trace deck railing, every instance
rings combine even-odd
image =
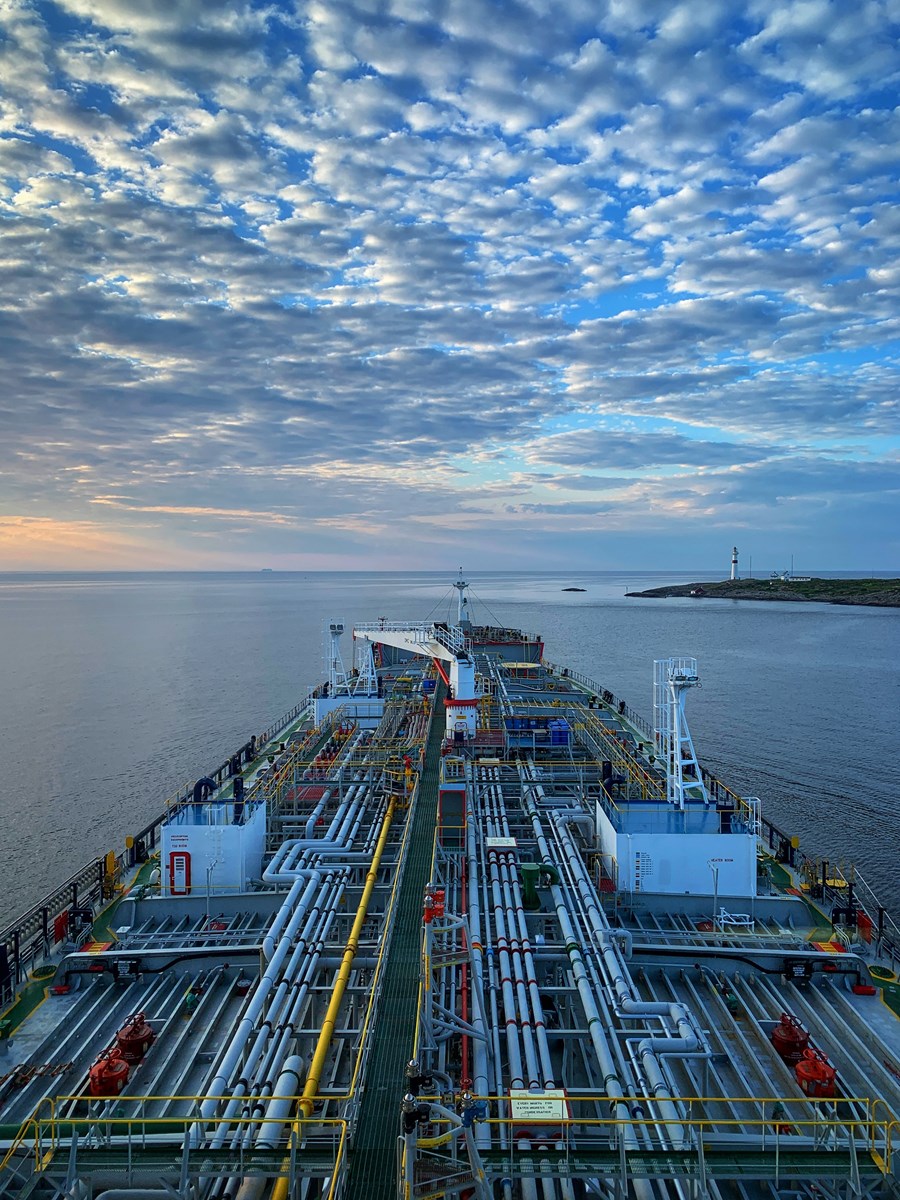
[[[121,1171],[123,1176],[143,1168],[187,1170],[189,1175],[214,1170],[216,1175],[253,1173],[266,1178],[293,1178],[299,1173],[328,1181],[322,1198],[337,1197],[347,1161],[347,1120],[317,1115],[314,1121],[292,1114],[280,1122],[283,1132],[279,1145],[261,1147],[254,1144],[263,1126],[273,1127],[264,1114],[197,1118],[203,1096],[124,1096],[90,1099],[82,1095],[46,1098],[22,1126],[0,1163],[5,1182],[3,1196],[30,1195],[34,1177],[43,1173],[58,1154],[64,1155],[70,1172],[76,1172],[83,1157],[88,1167],[100,1157],[108,1171]],[[231,1149],[211,1150],[207,1140],[222,1126],[239,1132]],[[206,1131],[201,1143],[185,1158],[183,1147],[201,1126]],[[260,1111],[271,1097],[247,1097]],[[173,1110],[162,1116],[156,1115],[163,1106]]]
[[[87,908],[94,910],[107,898],[108,878],[105,856],[92,860],[0,931],[0,1008],[7,1006],[30,971],[45,959],[60,939],[57,920],[72,909]],[[857,874],[849,881],[837,867],[832,868],[834,874],[823,882],[821,893],[815,897],[825,908],[863,910],[871,924],[873,938],[880,953],[900,970],[900,926],[891,918],[869,885]],[[131,848],[115,856],[119,873],[150,855],[158,844],[161,827],[174,808],[193,799],[193,786],[190,782],[168,798],[161,813],[133,837]],[[229,777],[233,760],[239,755],[243,759],[269,743],[314,704],[311,694],[226,758],[223,763],[205,774],[220,785]],[[772,851],[774,857],[799,870],[814,862],[782,828],[763,816],[759,818],[760,836]],[[561,677],[572,679],[652,739],[649,723],[626,704],[578,671],[552,666]],[[718,807],[730,807],[739,813],[745,804],[741,797],[703,767],[703,781]]]
[[[829,911],[846,914],[852,924],[861,910],[871,924],[871,935],[880,955],[889,960],[900,974],[900,925],[887,912],[872,888],[854,871],[849,878],[833,863],[827,876],[813,898]],[[701,766],[701,776],[709,794],[719,809],[729,808],[749,822],[756,830],[761,840],[766,843],[776,859],[802,873],[809,873],[816,863],[815,859],[800,849],[797,839],[760,813],[759,801],[755,797],[744,798],[732,790],[706,768]],[[592,679],[575,670],[545,663],[548,668],[563,678],[571,679],[642,732],[652,744],[654,737],[652,728],[644,718],[607,689],[600,688]]]
[[[189,782],[165,800],[162,812],[131,838],[131,846],[115,856],[116,870],[108,872],[106,855],[93,859],[0,931],[0,1009],[8,1005],[30,972],[44,961],[57,943],[69,935],[68,915],[74,910],[89,910],[94,914],[103,902],[114,897],[109,882],[151,855],[159,842],[162,825],[171,816],[172,810],[192,800],[194,784]],[[205,774],[220,786],[229,778],[233,761],[238,756],[245,762],[250,754],[254,756],[312,706],[312,699],[308,696],[260,733],[249,739],[222,763]]]

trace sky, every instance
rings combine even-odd
[[[900,417],[897,386],[900,264],[900,0],[382,0],[238,3],[224,0],[0,0],[0,570],[239,569],[586,569],[719,567],[727,576],[733,544],[760,569],[900,570]]]

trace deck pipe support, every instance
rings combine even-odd
[[[524,809],[531,822],[543,866],[552,869],[556,876],[556,882],[551,882],[550,892],[578,993],[588,1021],[588,1033],[600,1067],[603,1087],[617,1116],[623,1123],[623,1133],[629,1146],[635,1148],[637,1143],[633,1128],[630,1124],[632,1114],[626,1102],[621,1079],[606,1038],[604,1026],[586,968],[580,940],[576,935],[569,913],[558,870],[553,862],[541,819],[534,797],[542,793],[540,786],[528,777],[524,767],[520,765]]]
[[[281,973],[281,968],[291,944],[316,897],[322,898],[333,885],[335,869],[313,868],[305,864],[295,865],[296,859],[310,849],[300,838],[281,846],[263,875],[264,881],[273,885],[291,879],[291,886],[263,941],[263,954],[268,964],[213,1079],[206,1089],[206,1098],[201,1106],[201,1118],[208,1119],[213,1115],[218,1101],[225,1093],[228,1083],[238,1064],[245,1046]],[[336,835],[349,833],[351,814],[362,813],[361,800],[358,805],[342,805],[330,826]],[[312,838],[317,854],[347,853],[346,844]],[[202,1126],[195,1124],[189,1134],[194,1145],[201,1136]],[[275,1003],[283,1002],[283,990],[276,989]],[[341,864],[339,874],[345,878],[350,868]],[[261,1042],[258,1032],[253,1049],[258,1051]]]
[[[545,1027],[543,1011],[527,926],[521,886],[515,864],[509,851],[489,852],[489,859],[499,860],[498,866],[505,918],[512,933],[511,944],[513,964],[516,976],[516,993],[521,1021],[526,1035],[526,1049],[528,1033],[532,1034],[537,1047],[541,1074],[538,1087],[551,1088],[555,1087],[555,1075]],[[495,826],[500,836],[510,837],[510,829],[496,769],[491,772],[495,777],[488,792]],[[495,908],[497,893],[494,887]]]
[[[365,885],[334,986],[330,1002],[321,1026],[319,1037],[307,1075],[298,1109],[302,1117],[308,1119],[312,1113],[321,1077],[336,1025],[338,1015],[368,912],[368,908],[375,885],[380,864],[387,842],[396,808],[396,800],[392,798],[385,814],[381,832],[366,879]],[[287,1179],[279,1178],[272,1192],[272,1200],[285,1200],[288,1188]]]
[[[434,1022],[434,1027],[441,1030],[441,1037],[435,1037],[436,1042],[445,1041],[455,1033],[464,1033],[471,1037],[486,1039],[486,1035],[476,1029],[472,1023],[464,1020],[453,1011],[436,1001],[433,1001],[433,1008],[437,1018]]]
[[[541,1090],[541,1077],[531,1026],[523,1018],[519,1003],[518,978],[515,986],[513,980],[519,975],[518,964],[514,967],[507,930],[498,863],[499,851],[488,849],[488,867],[491,884],[493,912],[493,925],[500,966],[500,976],[511,1078],[509,1087],[522,1089],[526,1086],[524,1070],[528,1072],[527,1087],[533,1091]]]
[[[248,1094],[263,1098],[271,1087],[271,1075],[278,1063],[283,1061],[296,1024],[307,1001],[314,977],[320,965],[326,939],[338,914],[338,909],[344,894],[343,881],[337,887],[324,889],[322,897],[323,902],[313,908],[259,1029],[253,1044],[243,1064],[241,1077],[235,1084],[219,1130],[211,1143],[214,1148],[223,1145],[228,1136],[225,1121],[235,1117],[244,1097]],[[250,1109],[244,1103],[241,1115],[245,1117],[268,1117],[268,1107],[259,1098]],[[242,1132],[241,1140],[246,1141],[252,1131],[248,1125]]]
[[[440,1019],[437,1023],[446,1031],[460,1031],[485,1043],[487,1039],[484,1000],[479,987],[472,987],[473,1014],[471,1022],[456,1013],[455,991],[451,990],[448,1003],[442,1003],[434,997],[430,984],[430,979],[426,977],[421,1021],[425,1028],[425,1033],[431,1035],[435,1023],[432,1018],[435,1013]],[[438,927],[433,922],[426,923],[424,940],[426,965],[432,961],[433,953],[432,946],[435,933],[449,931],[456,928],[461,929],[473,972],[476,963],[481,964],[481,947],[476,955],[472,946],[472,940],[467,921],[463,918],[449,915],[443,918],[444,923]],[[485,1074],[485,1091],[476,1094],[487,1094],[487,1078]],[[441,1038],[432,1040],[438,1042],[447,1039]],[[446,987],[440,993],[446,996]]]
[[[467,903],[468,943],[471,967],[470,978],[470,987],[476,1011],[473,1018],[474,1027],[485,1037],[474,1044],[473,1051],[473,1086],[476,1095],[488,1095],[490,1087],[487,1046],[486,1011],[484,991],[484,956],[481,927],[481,909],[479,891],[479,865],[474,806],[471,787],[468,791],[466,806]]]
[[[272,1027],[272,1011],[278,1012],[290,985],[286,977],[291,968],[296,969],[306,951],[306,944],[302,939],[285,967],[285,962],[293,940],[304,922],[317,921],[319,904],[330,897],[335,905],[343,893],[343,880],[334,878],[339,872],[315,872],[314,877],[307,880],[295,909],[252,995],[245,1012],[219,1064],[216,1074],[205,1089],[205,1097],[200,1109],[201,1120],[208,1120],[214,1116],[217,1103],[226,1093],[233,1075],[246,1049],[247,1042],[254,1037],[251,1053],[259,1053],[263,1043],[263,1032]],[[198,1145],[202,1135],[202,1124],[196,1122],[189,1134],[193,1146]],[[264,1016],[261,1028],[257,1031],[257,1021]]]
[[[602,1084],[610,1101],[611,1109],[621,1121],[620,1133],[629,1149],[638,1149],[638,1139],[632,1119],[642,1117],[643,1112],[638,1104],[632,1112],[625,1098],[621,1078],[605,1033],[612,1028],[601,1016],[586,965],[580,939],[576,935],[569,912],[568,903],[560,881],[560,874],[553,862],[535,796],[543,797],[543,788],[529,773],[533,766],[529,762],[527,770],[523,764],[519,767],[524,809],[531,822],[543,869],[556,875],[555,881],[551,878],[550,890],[575,982],[588,1022],[588,1031],[602,1074]],[[652,1186],[648,1180],[633,1180],[632,1185],[638,1200],[655,1200]],[[581,857],[571,845],[572,860],[562,859],[567,865],[581,864]],[[665,1126],[670,1130],[678,1137],[678,1127]],[[678,1118],[674,1105],[669,1101],[672,1114]]]
[[[550,817],[557,829],[567,861],[573,866],[578,897],[587,915],[589,926],[600,952],[607,979],[616,997],[616,1015],[632,1017],[661,1016],[668,1023],[671,1032],[665,1037],[648,1038],[651,1050],[674,1055],[680,1049],[690,1053],[701,1049],[701,1041],[695,1029],[689,1009],[683,1003],[662,1001],[645,1001],[639,998],[606,917],[596,900],[594,890],[585,870],[580,867],[581,857],[569,835],[567,815],[554,812]]]
[[[683,1146],[686,1135],[664,1071],[657,1056],[664,1054],[676,1056],[710,1052],[702,1044],[685,1005],[674,1002],[643,1001],[637,996],[627,968],[616,944],[609,936],[610,930],[605,916],[594,898],[595,894],[579,853],[568,831],[568,813],[555,811],[550,816],[565,861],[572,872],[577,898],[586,916],[591,938],[598,950],[601,970],[615,999],[614,1013],[620,1017],[636,1018],[661,1017],[667,1024],[667,1035],[646,1037],[638,1040],[636,1062],[666,1122],[662,1129],[675,1146]]]

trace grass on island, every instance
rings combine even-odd
[[[741,579],[671,585],[627,594],[638,597],[661,598],[684,596],[707,598],[752,599],[773,601],[818,602],[895,607],[900,606],[900,579],[745,578]]]

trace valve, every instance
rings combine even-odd
[[[464,1128],[470,1128],[476,1120],[485,1119],[487,1110],[485,1102],[477,1100],[470,1092],[465,1091],[461,1094],[458,1106]]]
[[[408,1062],[406,1069],[406,1074],[409,1091],[414,1097],[418,1097],[422,1090],[430,1091],[433,1087],[433,1077],[429,1074],[423,1073],[417,1060],[413,1059]]]
[[[404,1095],[401,1107],[401,1111],[403,1119],[403,1132],[407,1135],[414,1132],[416,1125],[416,1098],[411,1092]]]
[[[407,1136],[414,1132],[418,1124],[428,1121],[430,1117],[430,1105],[426,1103],[417,1103],[417,1097],[408,1091],[404,1096],[401,1105],[403,1132]]]

